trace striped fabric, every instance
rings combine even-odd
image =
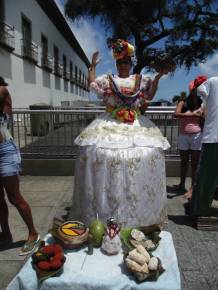
[[[18,149],[12,140],[8,141],[7,141],[0,143],[0,176],[11,176],[18,175],[20,171],[21,159],[20,153]]]

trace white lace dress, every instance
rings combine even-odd
[[[98,213],[99,218],[105,221],[112,216],[123,226],[144,226],[163,222],[166,216],[166,199],[165,166],[164,150],[169,149],[169,143],[162,135],[160,131],[147,117],[140,115],[131,123],[126,123],[118,120],[113,117],[111,112],[105,112],[82,131],[80,135],[76,138],[75,143],[80,146],[80,153],[76,163],[75,174],[75,184],[72,205],[70,213],[70,219],[78,219],[88,224],[95,219]],[[122,107],[122,102],[120,98],[113,93],[108,76],[104,75],[95,80],[90,86],[95,93],[103,98],[107,106],[115,108]],[[120,78],[114,75],[114,80],[123,94],[132,96],[135,88],[136,75],[132,75],[127,78]],[[143,75],[140,84],[140,97],[136,99],[132,106],[137,109],[144,100],[144,98],[150,99],[151,80]]]

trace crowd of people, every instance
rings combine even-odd
[[[103,220],[113,216],[124,226],[145,226],[155,224],[163,226],[167,216],[166,209],[166,182],[164,150],[168,149],[170,145],[159,129],[141,111],[142,107],[144,111],[155,95],[160,78],[169,72],[168,68],[161,69],[153,79],[141,74],[131,74],[134,47],[125,40],[117,40],[112,43],[112,48],[117,70],[117,75],[107,74],[96,77],[96,66],[100,63],[99,52],[94,52],[88,75],[90,89],[105,101],[106,111],[83,130],[75,141],[80,148],[75,170],[75,182],[72,205],[69,218],[73,220],[80,220],[88,224],[97,216]],[[191,158],[192,178],[192,185],[184,195],[190,200],[190,215],[195,216],[208,215],[218,181],[218,116],[218,77],[214,77],[207,80],[205,76],[200,76],[190,83],[189,89],[190,93],[186,100],[179,101],[174,116],[180,119],[178,145],[181,161],[181,171],[180,182],[176,189],[185,191],[185,180],[189,158]],[[40,239],[34,225],[30,207],[21,194],[19,186],[20,158],[20,153],[14,142],[9,129],[12,112],[12,104],[11,97],[7,89],[7,83],[0,76],[0,223],[1,227],[0,246],[12,242],[12,236],[8,221],[8,207],[5,198],[6,193],[8,200],[16,207],[28,228],[29,234],[26,242],[21,250],[20,254],[25,255],[33,251]]]

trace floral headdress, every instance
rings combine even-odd
[[[113,49],[113,56],[115,60],[121,59],[130,56],[128,57],[132,57],[134,53],[134,46],[129,43],[126,41],[122,39],[118,39],[114,40],[115,39],[109,39],[108,42],[108,47]]]
[[[190,92],[194,89],[195,89],[199,86],[204,82],[207,80],[207,76],[205,75],[200,75],[198,76],[197,76],[194,80],[190,82],[189,87]]]

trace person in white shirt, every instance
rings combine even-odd
[[[205,122],[203,131],[202,142],[202,149],[197,171],[193,190],[193,194],[192,198],[190,202],[190,216],[207,216],[210,214],[210,210],[211,206],[218,182],[218,77],[212,77],[198,87],[197,91],[198,95],[202,98],[203,102],[203,106],[205,109]]]

